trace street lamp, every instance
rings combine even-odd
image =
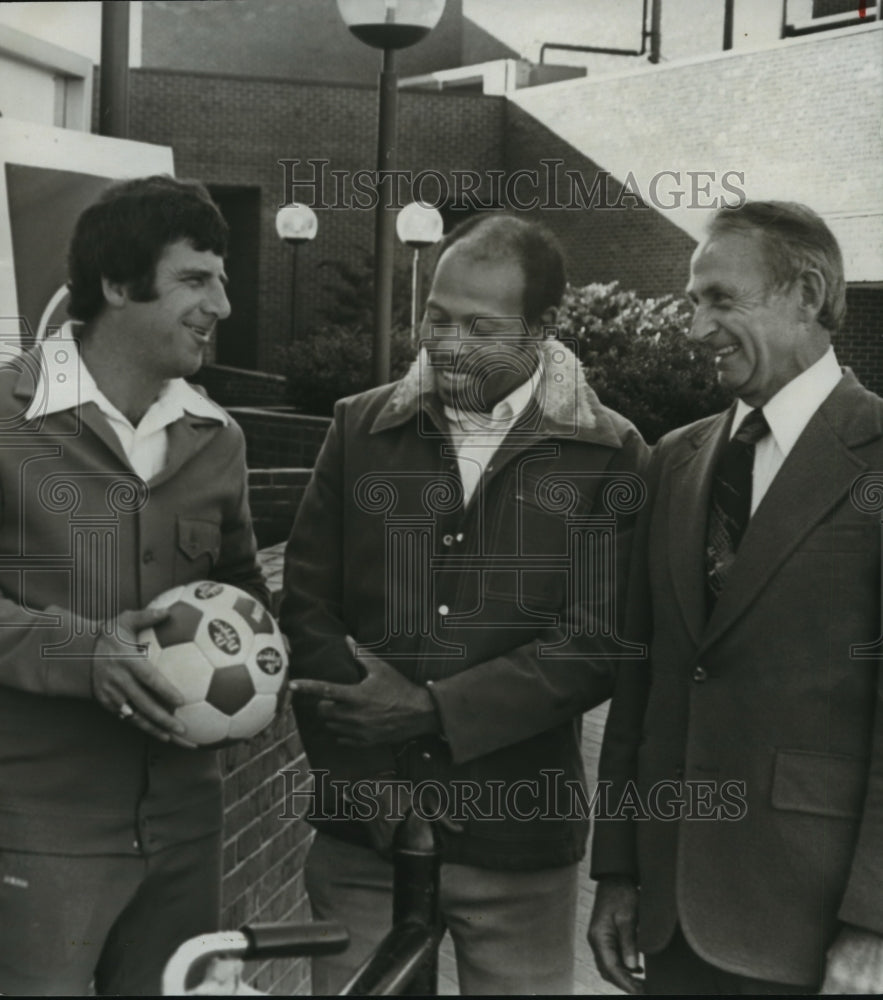
[[[275,223],[278,236],[293,248],[292,258],[290,339],[294,344],[296,329],[295,307],[296,303],[297,255],[299,245],[314,239],[317,234],[318,222],[316,215],[310,207],[299,203],[293,203],[282,207],[277,211]]]
[[[415,343],[416,337],[418,306],[418,274],[420,249],[430,246],[437,242],[443,236],[443,220],[441,214],[434,208],[419,202],[413,202],[400,211],[396,220],[396,230],[399,240],[413,249],[411,297],[411,343]]]
[[[394,50],[415,44],[428,34],[437,24],[444,10],[445,0],[337,0],[338,10],[345,24],[360,41],[383,50],[382,68],[379,79],[377,202],[375,221],[375,323],[372,374],[374,384],[383,384],[389,380],[390,360],[389,338],[391,323],[394,244],[393,239],[394,219],[391,206],[384,203],[382,182],[385,173],[395,169],[397,79],[394,61]]]

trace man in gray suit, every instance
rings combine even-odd
[[[596,825],[592,868],[599,887],[588,936],[602,975],[628,992],[673,993],[880,992],[883,988],[883,688],[881,684],[881,527],[878,501],[883,469],[883,402],[838,365],[830,342],[846,311],[843,265],[836,239],[815,212],[794,203],[752,202],[718,212],[693,257],[688,293],[696,308],[690,338],[714,353],[719,381],[739,398],[729,410],[668,434],[656,447],[648,471],[649,501],[640,515],[629,601],[630,636],[648,643],[649,661],[621,667],[604,740],[599,774],[630,806]],[[638,978],[638,948],[646,955],[646,983]]]

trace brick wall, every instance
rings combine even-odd
[[[847,313],[844,332],[834,344],[841,364],[848,365],[867,388],[883,396],[883,285],[874,287],[852,286],[847,289]]]
[[[380,54],[357,40],[346,28],[332,0],[249,0],[245,2],[206,3],[202,0],[145,0],[142,9],[143,66],[230,73],[246,76],[260,74],[288,79],[373,83],[378,71]],[[400,73],[409,76],[460,65],[462,0],[447,0],[442,18],[431,34],[418,44],[401,52],[399,57]]]
[[[225,839],[223,853],[222,910],[221,927],[234,930],[246,923],[286,921],[307,923],[311,918],[302,872],[311,837],[311,829],[303,820],[280,819],[285,809],[285,787],[279,769],[307,769],[306,759],[290,711],[254,740],[223,750],[225,810]],[[272,960],[248,969],[255,988],[280,995],[309,993],[309,964],[307,960]]]
[[[308,767],[291,712],[287,712],[255,739],[222,751],[225,807],[222,896],[222,928],[235,929],[246,923],[283,921],[309,922],[310,914],[302,873],[312,829],[303,821],[279,818],[286,812],[285,785],[278,770],[295,768],[304,773]],[[281,995],[309,993],[309,964],[307,960],[270,960],[248,970],[257,989]],[[282,572],[282,553],[278,547],[261,551],[259,557],[274,600],[274,608],[278,610]]]
[[[246,438],[247,463],[250,469],[300,469],[312,467],[330,424],[330,418],[254,408],[236,406],[226,408],[243,430]]]
[[[272,469],[250,469],[248,479],[250,508],[259,547],[272,546],[287,539],[298,507],[311,475],[311,468]]]
[[[194,377],[193,381],[204,387],[211,398],[221,406],[266,406],[283,405],[286,401],[286,381],[284,376],[263,372],[259,372],[219,365],[204,365]]]
[[[255,250],[258,260],[256,313],[249,321],[257,342],[257,368],[273,371],[275,348],[290,338],[292,301],[292,250],[275,235],[275,213],[290,198],[316,206],[318,198],[311,187],[286,190],[280,158],[301,160],[296,177],[312,178],[312,168],[303,166],[309,159],[329,160],[326,170],[373,171],[376,164],[377,95],[374,87],[315,85],[272,79],[145,69],[132,72],[130,82],[130,137],[173,147],[177,176],[199,178],[213,187],[259,187],[259,234]],[[505,98],[445,93],[403,92],[399,96],[397,165],[405,171],[437,170],[449,177],[452,170],[501,168]],[[318,208],[319,228],[317,239],[298,250],[294,308],[296,331],[306,332],[316,324],[318,310],[333,303],[333,294],[324,290],[328,273],[319,266],[323,260],[341,260],[359,266],[372,251],[374,212],[355,208]],[[397,242],[398,261],[406,275],[411,254]],[[334,182],[329,173],[324,199],[329,205],[335,202]]]

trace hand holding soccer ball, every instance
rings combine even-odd
[[[172,713],[187,729],[181,742],[207,747],[254,737],[272,721],[284,691],[288,663],[283,636],[271,615],[257,600],[232,585],[209,581],[200,581],[167,591],[150,602],[150,608],[169,608],[168,618],[138,633],[138,641],[146,645],[149,662],[184,696],[185,702]]]

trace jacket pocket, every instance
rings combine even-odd
[[[843,755],[832,755],[793,750],[779,750],[776,755],[772,791],[772,805],[778,809],[839,818],[854,819],[860,817],[867,780],[868,763],[867,759]]]
[[[177,545],[179,552],[183,554],[189,563],[195,563],[206,558],[212,568],[217,562],[220,554],[221,538],[221,529],[218,523],[202,519],[190,518],[179,516],[177,520]]]

